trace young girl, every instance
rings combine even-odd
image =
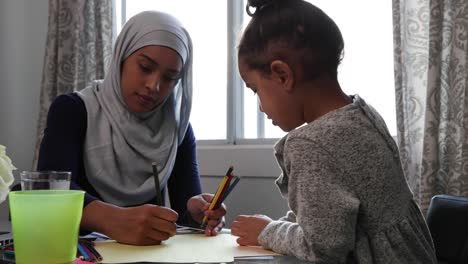
[[[252,18],[242,37],[238,52],[240,74],[248,87],[258,96],[261,104],[260,108],[274,124],[289,133],[275,145],[275,154],[283,174],[275,181],[280,191],[288,200],[290,211],[277,221],[261,215],[237,216],[232,225],[232,234],[239,237],[237,241],[240,245],[259,245],[277,252],[317,263],[436,263],[434,248],[427,226],[407,184],[402,170],[397,147],[379,114],[359,96],[349,96],[343,93],[337,80],[337,69],[342,57],[344,43],[338,27],[322,10],[302,0],[251,0],[246,8]]]

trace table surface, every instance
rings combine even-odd
[[[288,256],[276,256],[274,257],[269,257],[267,258],[263,257],[244,259],[235,259],[233,263],[236,264],[250,264],[254,263],[273,264],[281,264],[310,263],[308,262],[299,260],[296,258]],[[4,256],[2,251],[0,249],[0,264],[15,264],[14,260]],[[134,264],[149,264],[149,262],[139,262],[137,263],[131,263]]]
[[[302,261],[294,257],[286,256],[277,256],[271,257],[257,257],[237,259],[232,263],[239,264],[249,264],[253,263],[274,264],[283,264],[308,263],[310,262]],[[16,262],[5,256],[4,257],[3,251],[0,250],[0,264],[11,264]],[[0,221],[0,231],[10,231],[11,229],[10,223],[7,221]],[[147,262],[139,262],[138,264],[149,263]]]
[[[310,263],[308,262],[299,260],[299,259],[289,256],[275,256],[273,257],[255,257],[251,258],[235,259],[233,263],[236,264],[250,264],[254,263],[267,264],[289,264]],[[10,258],[4,255],[2,250],[0,250],[0,264],[13,264],[16,262]],[[134,263],[137,264],[146,264],[150,262],[137,262],[139,263]]]

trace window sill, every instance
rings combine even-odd
[[[246,177],[259,177],[276,178],[280,175],[281,171],[274,156],[273,144],[279,139],[268,139],[264,140],[242,140],[239,145],[228,144],[227,141],[197,141],[197,153],[199,165],[199,171],[201,176],[223,176],[230,165],[234,165],[234,171],[235,175]],[[397,136],[392,137],[397,143]]]
[[[264,177],[275,178],[279,176],[281,172],[274,156],[273,144],[259,144],[237,145],[208,145],[200,144],[197,148],[197,155],[198,157],[200,176],[222,176],[226,173],[227,169],[230,165],[234,165],[234,174],[243,177]]]

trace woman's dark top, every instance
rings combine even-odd
[[[91,128],[87,128],[87,111],[83,100],[75,93],[72,93],[58,96],[51,105],[48,113],[47,122],[40,148],[38,164],[37,170],[43,171],[47,170],[72,171],[71,189],[80,189],[86,192],[85,197],[84,206],[97,199],[101,200],[100,196],[88,181],[84,167],[83,154],[83,148],[85,140],[86,130]],[[186,205],[189,198],[193,196],[201,193],[201,187],[196,156],[196,141],[190,123],[182,143],[178,146],[175,164],[167,185],[168,189],[171,207],[179,214],[179,222],[191,221],[186,217]],[[142,204],[155,203],[155,199],[148,201],[142,201]]]

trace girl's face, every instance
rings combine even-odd
[[[162,46],[153,46],[144,47],[136,51],[123,61],[121,71],[121,90],[123,98],[129,110],[137,113],[148,112],[152,110],[161,103],[171,92],[177,83],[181,74],[183,64],[181,58],[177,52],[170,48]]]
[[[288,132],[297,127],[296,120],[294,117],[294,113],[296,106],[292,96],[284,87],[280,81],[272,75],[268,76],[265,75],[256,70],[252,70],[241,60],[239,64],[239,68],[240,74],[246,85],[249,88],[257,95],[259,100],[260,110],[266,114],[268,118],[272,120],[273,125],[278,126],[284,131]]]

